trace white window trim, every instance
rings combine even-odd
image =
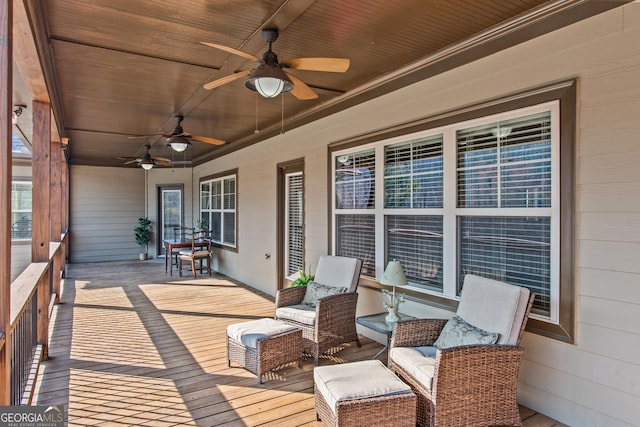
[[[539,215],[551,217],[550,313],[549,317],[532,314],[537,319],[559,325],[560,269],[560,110],[558,99],[536,105],[487,116],[378,141],[332,152],[331,167],[332,186],[331,191],[331,229],[336,231],[336,216],[342,214],[375,215],[375,261],[376,281],[380,281],[384,268],[384,249],[385,245],[384,220],[385,215],[443,215],[443,293],[437,292],[409,284],[406,289],[419,293],[458,300],[456,295],[457,255],[457,218],[462,215],[507,216]],[[515,118],[550,110],[552,126],[551,166],[552,208],[458,208],[456,187],[457,183],[456,142],[455,131],[459,129]],[[400,209],[392,208],[388,209],[384,208],[384,150],[385,146],[431,136],[443,133],[443,208]],[[336,157],[362,152],[374,148],[376,156],[375,171],[375,207],[371,209],[336,209],[335,181],[336,171]],[[331,237],[332,252],[336,253],[335,231]]]
[[[216,245],[236,249],[238,244],[237,228],[238,220],[237,215],[238,193],[238,179],[236,173],[226,175],[200,181],[199,191],[200,195],[200,201],[202,201],[202,186],[206,184],[210,184],[209,199],[209,204],[210,208],[206,209],[200,206],[200,217],[202,217],[202,213],[205,212],[209,213],[210,223],[211,228],[211,213],[218,212],[221,214],[221,237],[220,241],[212,240]],[[224,230],[225,229],[224,218],[224,213],[233,213],[235,218],[234,229],[234,244],[224,243]],[[224,187],[225,181],[229,180],[234,179],[235,185],[234,191],[235,199],[234,208],[232,209],[225,208],[224,203]],[[221,186],[221,207],[218,209],[214,209],[212,201],[213,193],[212,189],[215,182],[220,182]]]

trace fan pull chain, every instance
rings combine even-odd
[[[255,96],[255,127],[254,134],[258,134],[260,132],[258,128],[258,94],[256,91]]]
[[[283,134],[285,133],[284,128],[284,93],[285,92],[281,93],[281,129],[280,133]]]

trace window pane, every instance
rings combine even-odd
[[[211,207],[213,209],[221,209],[222,207],[222,185],[220,181],[219,180],[211,183],[211,190],[212,194]]]
[[[11,219],[11,239],[30,239],[32,236],[32,214],[29,210],[29,212],[12,212]]]
[[[11,239],[30,239],[32,235],[32,182],[12,182],[11,205]]]
[[[352,257],[361,259],[363,263],[362,274],[371,277],[375,277],[375,215],[336,215],[336,255]]]
[[[376,206],[374,198],[375,192],[375,150],[368,150],[364,152],[336,157],[336,169],[335,182],[336,204],[336,209],[370,209]]]
[[[224,234],[224,238],[223,243],[230,245],[235,245],[235,212],[228,213],[230,212],[226,212],[223,214],[224,224],[224,228],[223,232]]]
[[[550,111],[527,116],[484,125],[457,131],[458,169],[458,207],[472,208],[519,207],[551,207],[551,118]]]
[[[534,305],[535,312],[547,316],[550,312],[550,218],[546,217],[458,217],[460,250],[458,272],[458,295],[466,274],[474,274],[526,287],[536,294]]]
[[[409,282],[427,287],[433,290],[442,291],[443,236],[443,221],[441,216],[399,216],[391,215],[385,217],[387,249],[386,262],[394,259],[400,261]]]
[[[385,208],[441,208],[443,199],[443,168],[442,155],[443,135],[437,135],[417,140],[385,147]]]
[[[235,178],[224,179],[224,209],[235,209],[236,182]]]
[[[212,240],[219,243],[222,241],[222,216],[221,212],[211,212],[211,224]]]
[[[203,183],[201,186],[201,209],[210,209],[211,207],[210,197],[211,195],[211,183]]]

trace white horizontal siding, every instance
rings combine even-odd
[[[71,205],[70,262],[91,262],[116,260],[137,259],[140,251],[139,247],[136,243],[133,230],[137,223],[138,218],[145,215],[145,183],[143,171],[138,169],[71,166],[70,171]]]

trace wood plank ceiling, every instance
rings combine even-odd
[[[129,139],[127,135],[170,133],[175,126],[175,115],[185,115],[183,127],[187,132],[228,141],[223,147],[194,142],[186,154],[175,154],[174,160],[192,160],[194,165],[261,141],[280,132],[283,114],[285,131],[353,105],[624,3],[618,1],[472,0],[411,0],[391,2],[386,0],[84,0],[24,0],[47,83],[60,136],[70,138],[70,164],[124,166],[117,156],[141,156],[146,143],[152,144],[151,155],[172,158],[164,138]],[[319,99],[303,101],[288,93],[275,99],[264,99],[244,87],[242,79],[210,91],[203,89],[202,84],[238,71],[255,69],[256,62],[200,44],[203,40],[239,49],[259,57],[267,49],[260,32],[265,28],[277,28],[281,34],[272,47],[280,60],[299,57],[349,57],[351,65],[346,73],[292,71],[319,95]],[[23,97],[17,89],[14,98]]]

